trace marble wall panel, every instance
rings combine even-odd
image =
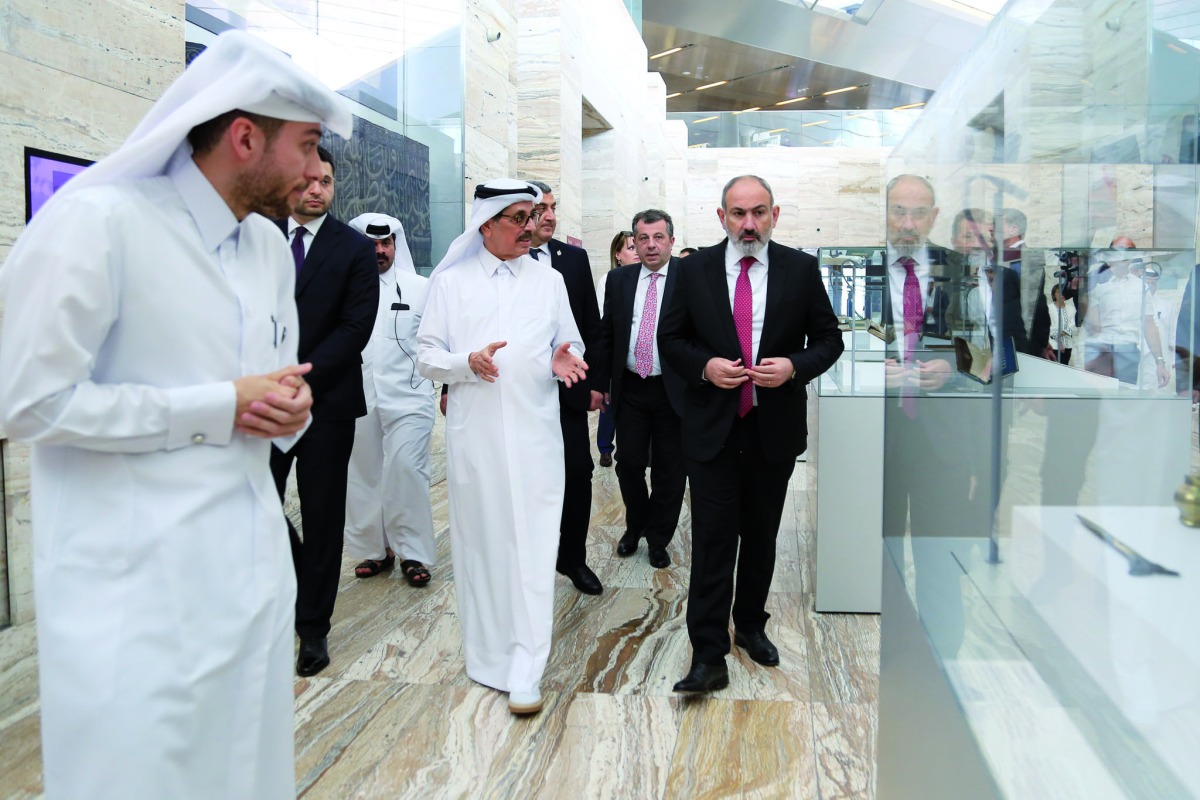
[[[515,0],[468,0],[464,28],[465,95],[464,100],[464,155],[466,180],[463,189],[466,205],[464,213],[468,219],[475,185],[490,179],[515,175],[517,158],[517,29]],[[499,39],[489,42],[489,36],[499,33]]]
[[[181,71],[184,0],[108,0],[98,3],[81,0],[59,0],[51,4],[40,0],[7,0],[4,5],[4,52],[63,74],[81,77],[153,101]]]

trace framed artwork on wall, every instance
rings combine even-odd
[[[24,148],[26,219],[27,223],[48,199],[70,179],[84,170],[94,162],[90,160],[29,147]]]

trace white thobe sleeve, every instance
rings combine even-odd
[[[445,279],[435,278],[429,282],[423,315],[417,332],[417,370],[422,377],[443,383],[474,382],[480,380],[469,366],[469,353],[457,353],[452,351],[450,346],[452,318],[449,299]]]
[[[555,283],[555,292],[557,312],[557,327],[552,346],[552,354],[562,342],[569,342],[571,352],[581,359],[585,357],[585,347],[574,318],[565,286],[561,279]]]
[[[283,330],[293,331],[297,333],[278,348],[278,359],[275,369],[281,369],[298,363],[299,321],[294,297],[295,289],[295,273],[294,264],[290,258],[285,257],[278,284],[277,309]],[[305,433],[312,424],[313,418],[310,414],[303,427],[291,435],[272,438],[272,444],[282,452],[288,452]]]
[[[111,452],[146,452],[190,446],[197,440],[212,445],[226,444],[232,439],[236,397],[233,382],[226,381],[172,388],[140,383],[99,383],[91,376],[102,347],[118,317],[121,276],[107,229],[108,215],[97,204],[64,198],[42,209],[42,223],[29,241],[21,242],[3,267],[5,312],[0,343],[0,417],[10,436],[27,441]]]

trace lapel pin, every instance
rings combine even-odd
[[[556,255],[561,257],[562,253],[561,249],[560,249],[556,251]]]

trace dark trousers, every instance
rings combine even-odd
[[[559,569],[569,569],[584,565],[586,561],[586,539],[590,521],[592,490],[591,482],[594,465],[592,458],[587,416],[588,412],[560,407],[560,420],[563,437],[565,462],[565,483],[557,565]]]
[[[730,650],[729,621],[731,610],[735,628],[747,632],[763,630],[769,617],[765,609],[775,562],[777,533],[795,460],[768,462],[763,453],[756,409],[734,422],[730,435],[717,456],[709,461],[685,460],[692,498],[692,562],[686,619],[693,652],[693,663],[719,663]]]
[[[626,531],[645,537],[650,544],[665,547],[672,541],[680,515],[686,482],[686,474],[683,463],[681,422],[671,406],[661,376],[642,378],[635,373],[625,371],[616,417],[616,472],[626,512]],[[645,471],[649,465],[651,492],[647,491]]]
[[[598,421],[596,442],[598,450],[601,454],[611,454],[613,449],[615,430],[615,415],[613,410],[609,405],[605,404],[600,411]]]
[[[297,579],[297,590],[295,630],[301,639],[323,637],[328,634],[337,592],[344,534],[348,465],[352,448],[355,424],[353,420],[320,422],[314,419],[310,427],[292,449],[286,453],[272,447],[270,464],[280,497],[284,495],[287,479],[294,459],[297,463],[297,484],[304,536],[302,542],[289,519],[288,527]]]

